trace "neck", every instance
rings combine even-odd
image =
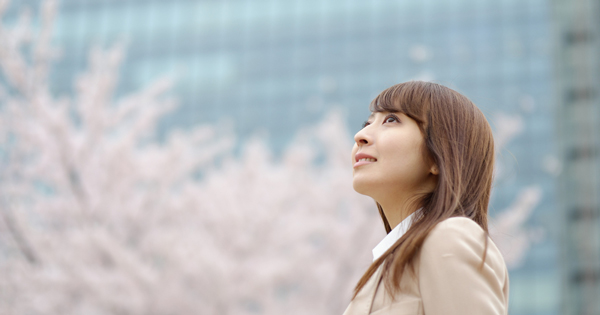
[[[402,203],[397,200],[393,202],[390,201],[386,202],[382,202],[378,201],[382,208],[385,216],[392,230],[395,227],[407,217],[416,211],[419,207],[411,206],[411,203],[406,200],[405,199]]]

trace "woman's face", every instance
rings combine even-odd
[[[386,200],[395,199],[407,199],[418,193],[433,191],[437,178],[432,174],[437,174],[437,170],[432,162],[426,161],[423,153],[424,139],[416,121],[401,113],[376,112],[371,115],[363,128],[354,136],[355,142],[352,152],[353,176],[353,186],[357,192],[370,196],[380,203]]]

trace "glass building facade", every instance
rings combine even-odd
[[[567,1],[555,0],[554,4],[556,47],[556,98],[559,104],[557,111],[557,125],[560,137],[560,150],[564,168],[560,178],[560,219],[562,223],[562,285],[564,302],[562,310],[562,314],[600,314],[600,202],[599,198],[600,182],[600,101],[598,93],[600,82],[600,1],[587,0]]]
[[[275,151],[281,151],[301,127],[313,125],[331,108],[342,108],[354,133],[368,115],[368,103],[381,90],[397,83],[412,79],[432,80],[459,90],[472,99],[493,122],[498,115],[517,115],[523,122],[523,131],[502,149],[500,160],[506,170],[496,183],[491,209],[492,217],[509,206],[521,190],[532,185],[541,187],[543,198],[525,224],[543,228],[545,236],[529,250],[521,265],[511,270],[510,315],[559,315],[563,301],[561,291],[561,261],[567,261],[567,275],[577,268],[566,257],[577,254],[569,252],[560,258],[561,240],[577,245],[579,237],[561,234],[565,214],[557,205],[555,159],[555,97],[588,95],[587,90],[553,89],[553,4],[548,0],[426,0],[422,1],[296,0],[171,0],[65,0],[60,1],[53,42],[63,53],[52,72],[53,91],[58,95],[72,93],[74,78],[85,66],[89,50],[94,46],[107,47],[119,42],[127,48],[118,89],[120,94],[135,90],[164,75],[172,75],[176,80],[174,92],[182,106],[161,123],[163,128],[229,121],[241,137],[258,133],[267,134]],[[13,2],[7,18],[21,6],[28,5],[35,11],[39,1]],[[592,95],[598,84],[598,71],[593,80],[583,85]],[[594,50],[585,51],[590,59],[598,55],[597,43]],[[564,142],[569,143],[578,136],[564,133]],[[571,219],[568,229],[577,229],[577,219]],[[577,207],[564,197],[565,209]],[[597,192],[597,171],[594,184],[587,189]],[[589,206],[597,212],[597,201],[590,201]],[[565,161],[567,169],[580,167]],[[598,249],[598,236],[590,247]],[[564,176],[560,179],[569,186],[571,182]],[[598,234],[598,215],[594,232]]]

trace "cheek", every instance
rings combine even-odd
[[[408,142],[398,143],[393,146],[389,146],[387,155],[390,159],[386,165],[386,169],[388,169],[391,174],[395,174],[397,178],[395,179],[411,181],[418,180],[427,174],[427,170],[428,168],[422,152],[422,143],[419,141],[406,141]]]

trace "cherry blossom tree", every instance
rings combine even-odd
[[[541,227],[532,227],[527,225],[526,222],[540,202],[543,196],[542,190],[540,186],[535,184],[522,188],[509,206],[501,211],[489,224],[490,234],[502,253],[506,263],[509,268],[517,268],[522,265],[523,261],[532,245],[543,240],[545,233]],[[524,130],[524,122],[522,117],[516,114],[510,115],[503,113],[498,113],[493,117],[494,137],[496,149],[496,162],[494,176],[496,182],[502,181],[507,175],[506,159],[499,158],[506,149],[507,145]]]
[[[0,26],[0,159],[0,274],[0,314],[341,314],[349,300],[355,283],[371,261],[370,249],[385,235],[372,200],[352,191],[349,153],[352,143],[341,112],[333,110],[320,123],[302,129],[280,157],[275,157],[265,139],[257,138],[246,142],[240,155],[233,154],[235,140],[230,130],[203,125],[184,130],[172,129],[163,141],[155,136],[157,120],[177,106],[170,93],[171,79],[161,79],[140,90],[118,98],[114,95],[124,50],[119,45],[107,50],[91,50],[87,69],[74,81],[74,95],[56,96],[50,91],[48,70],[58,55],[49,42],[57,3],[46,0],[40,11],[41,27],[36,32],[26,11],[12,27]],[[495,233],[517,237],[499,244],[509,248],[518,243],[515,263],[522,257],[530,238],[523,222],[539,200],[539,192],[525,192],[495,225]],[[8,3],[1,1],[0,18]]]
[[[25,11],[13,28],[1,28],[2,102],[0,132],[3,164],[0,232],[2,236],[0,266],[6,276],[0,285],[1,312],[9,314],[186,314],[199,312],[208,314],[281,313],[311,314],[339,312],[348,300],[353,282],[368,263],[368,251],[357,257],[356,250],[369,246],[378,236],[369,227],[376,224],[376,215],[366,210],[372,201],[351,192],[347,154],[350,143],[339,114],[332,113],[318,128],[320,132],[309,131],[292,144],[281,160],[275,161],[265,143],[258,140],[250,141],[240,157],[232,155],[233,137],[226,131],[204,126],[182,131],[173,130],[164,142],[157,142],[153,134],[158,118],[174,108],[175,102],[169,95],[170,80],[160,80],[141,90],[113,101],[123,50],[118,47],[106,51],[94,50],[90,53],[88,70],[76,79],[74,95],[57,97],[50,92],[48,70],[56,55],[49,44],[56,3],[46,1],[41,11],[43,26],[37,34],[31,27],[29,15]],[[325,153],[310,145],[315,140],[328,149]],[[316,167],[314,161],[322,155],[325,161]],[[325,131],[330,137],[318,138]],[[222,166],[215,167],[216,158]]]

